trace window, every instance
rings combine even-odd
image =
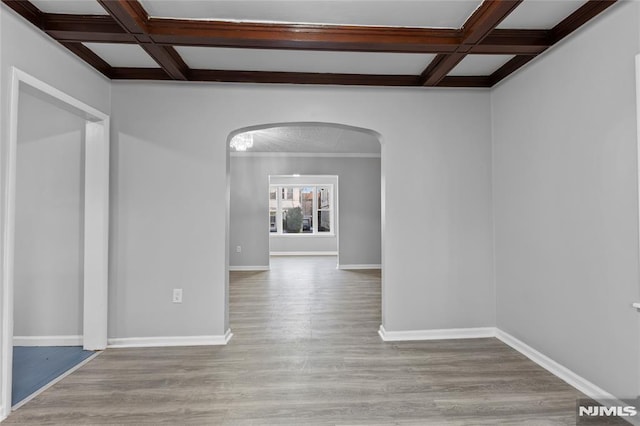
[[[285,234],[330,235],[333,231],[334,212],[333,207],[333,185],[271,185],[269,189],[269,215],[270,233],[277,234]]]

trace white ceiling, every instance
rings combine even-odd
[[[263,152],[274,153],[278,152],[319,153],[337,153],[380,154],[380,144],[378,139],[368,132],[330,125],[319,125],[304,125],[277,127],[252,131],[254,146],[246,153]]]
[[[374,74],[420,74],[428,65],[435,55],[431,54],[414,54],[359,52],[340,52],[281,50],[275,50],[193,47],[184,47],[176,46],[176,50],[190,68],[199,69],[300,72]]]
[[[158,64],[137,44],[119,44],[97,43],[82,43],[99,56],[109,64],[114,67],[130,67],[153,68],[159,68]]]
[[[454,76],[475,76],[490,75],[515,56],[511,55],[468,55],[447,75]]]
[[[72,14],[102,15],[106,15],[107,13],[100,5],[97,1],[93,0],[31,0],[34,5],[43,12],[49,13]]]
[[[226,20],[259,21],[364,25],[459,28],[480,4],[481,0],[323,0],[281,0],[225,1],[211,0],[207,1],[189,0],[178,1],[156,0],[142,0],[141,3],[151,16],[161,17]]]
[[[583,0],[525,0],[496,28],[507,29],[550,29],[567,17],[586,2]]]

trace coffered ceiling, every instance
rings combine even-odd
[[[139,0],[1,0],[9,7],[109,78],[116,79],[393,86],[438,87],[491,87],[508,76],[614,4],[615,0],[313,0]]]

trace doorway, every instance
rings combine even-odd
[[[228,205],[228,263],[232,276],[232,286],[255,280],[267,281],[301,268],[321,276],[331,276],[341,279],[355,279],[361,275],[347,270],[370,270],[379,277],[382,266],[382,227],[384,196],[382,189],[381,145],[379,135],[369,130],[328,123],[286,123],[240,129],[228,137],[229,156]],[[227,299],[227,314],[232,326],[240,324],[239,312],[229,312],[229,303]],[[241,135],[242,146],[243,150],[233,149],[235,135]],[[243,294],[241,289],[227,287],[227,295]],[[289,220],[297,207],[301,210],[297,221]],[[275,292],[286,291],[284,287],[272,288]],[[312,246],[313,238],[323,239]],[[376,335],[378,325],[370,330]],[[322,292],[320,283],[315,290]],[[234,332],[239,341],[243,337]],[[336,242],[331,247],[331,238]]]
[[[17,292],[20,299],[14,301],[16,278],[22,278],[29,260],[22,255],[29,251],[16,244],[16,216],[22,208],[17,203],[24,194],[18,193],[29,174],[22,176],[20,185],[17,184],[18,170],[18,146],[20,111],[23,102],[38,99],[74,115],[82,127],[84,143],[78,165],[84,170],[80,193],[76,200],[77,208],[75,224],[73,220],[65,225],[76,226],[82,225],[72,237],[76,239],[75,262],[70,268],[75,276],[75,288],[81,290],[82,295],[71,296],[80,299],[76,309],[71,309],[71,316],[79,320],[74,329],[82,334],[35,336],[43,339],[37,344],[57,342],[70,339],[87,350],[100,350],[106,348],[107,338],[107,267],[108,229],[109,119],[107,115],[18,69],[12,68],[9,137],[3,167],[5,171],[3,186],[4,200],[3,215],[2,336],[1,417],[5,418],[12,410],[13,359],[14,331],[20,332],[36,326],[28,323],[40,314],[42,309],[32,312],[20,311],[20,318],[16,317],[14,302],[22,303],[22,299],[28,299],[28,292]],[[49,205],[51,216],[56,216],[59,212]],[[44,279],[52,271],[43,269]],[[49,234],[42,245],[51,243]],[[37,129],[43,123],[37,122],[32,123]],[[71,279],[71,291],[73,295],[74,279]],[[33,200],[25,204],[31,208],[38,208],[30,204]],[[37,231],[22,227],[26,232]],[[54,148],[48,144],[47,149]]]

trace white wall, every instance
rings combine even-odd
[[[112,95],[112,237],[110,297],[110,337],[222,334],[229,325],[225,305],[227,278],[225,266],[227,259],[225,196],[227,192],[228,165],[227,138],[232,131],[250,126],[287,122],[322,122],[344,124],[373,130],[382,135],[382,177],[386,199],[386,226],[383,244],[384,327],[388,330],[432,329],[495,325],[495,299],[492,264],[490,134],[489,94],[482,90],[427,90],[379,88],[353,88],[175,83],[114,83]],[[184,304],[171,304],[171,288],[184,288]]]
[[[14,273],[14,336],[70,336],[82,334],[83,266],[83,162],[83,136],[85,120],[29,93],[22,93],[20,101],[17,153],[15,246]]]
[[[617,397],[635,397],[638,392],[639,339],[638,314],[629,304],[639,299],[638,277],[638,190],[637,186],[634,55],[638,52],[638,2],[615,5],[591,25],[545,55],[497,88],[492,94],[493,116],[493,169],[497,294],[497,322],[499,327]]]

